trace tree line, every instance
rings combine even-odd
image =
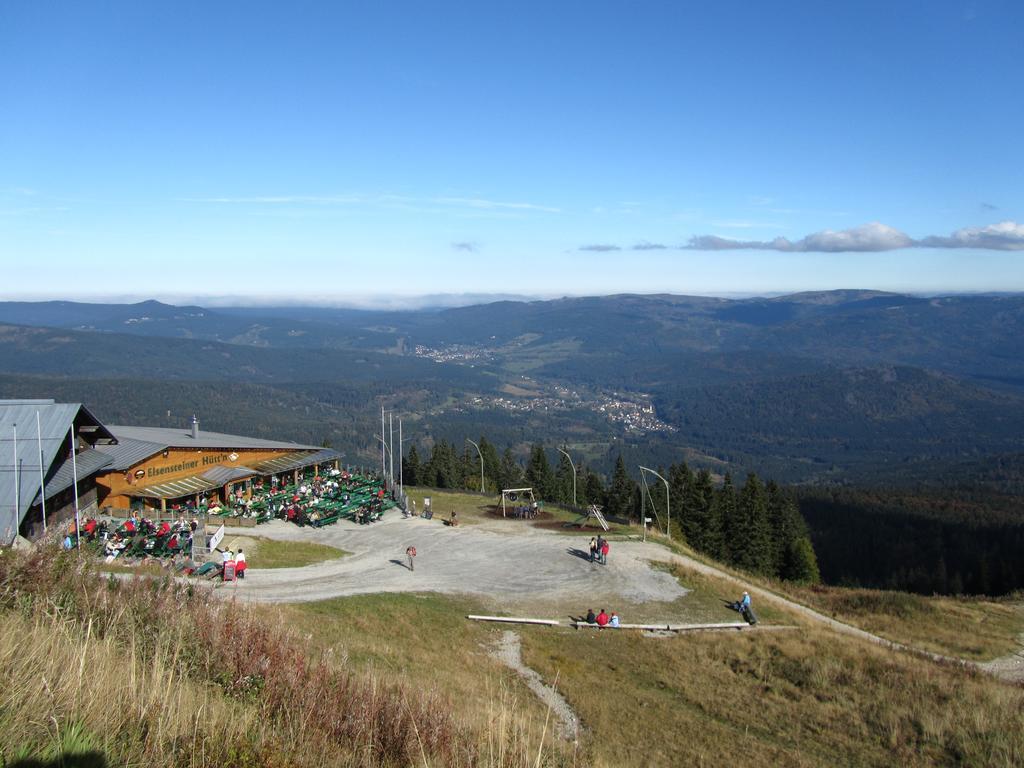
[[[741,487],[737,487],[729,474],[717,485],[707,469],[693,470],[684,462],[657,471],[668,482],[668,500],[662,483],[647,487],[630,475],[620,454],[609,481],[584,464],[575,468],[563,452],[554,467],[543,444],[534,444],[524,466],[509,447],[501,451],[483,436],[478,442],[479,452],[469,444],[461,451],[444,439],[435,442],[428,458],[423,458],[414,444],[401,459],[404,483],[446,489],[483,491],[497,494],[502,489],[532,487],[537,497],[548,502],[569,505],[575,500],[576,506],[600,505],[604,514],[639,521],[643,516],[656,517],[665,525],[671,511],[671,533],[703,554],[755,574],[808,583],[820,581],[816,556],[804,521],[794,499],[774,482],[765,482],[751,472]]]
[[[876,488],[872,489],[802,489],[799,495],[799,506],[810,527],[817,550],[822,556],[822,572],[828,583],[910,591],[919,593],[1003,595],[1024,588],[1024,515],[1019,498],[974,488],[918,489]]]

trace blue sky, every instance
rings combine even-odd
[[[1024,290],[1024,164],[1020,159],[1024,114],[1024,5],[1016,2],[698,3],[525,2],[507,3],[45,3],[23,1],[0,4],[0,295],[7,297],[205,297],[212,301],[368,301],[430,293],[598,294],[624,291],[733,294],[850,287],[921,291]]]

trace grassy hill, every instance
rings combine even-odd
[[[793,629],[652,637],[624,630],[603,632],[541,627],[497,627],[465,621],[467,613],[493,612],[501,597],[490,600],[429,594],[373,594],[304,604],[244,607],[161,581],[112,582],[74,566],[74,553],[0,553],[0,750],[3,761],[95,753],[112,764],[289,766],[324,765],[395,766],[746,765],[1016,765],[1024,758],[1024,690],[968,668],[936,662],[836,633],[786,608],[757,604],[763,624]],[[968,601],[838,589],[803,591],[779,584],[767,586],[899,642],[920,644],[939,652],[987,659],[1011,649],[1024,627],[1024,611],[1013,601]],[[524,663],[561,692],[583,723],[578,744],[554,736],[551,715],[518,676],[494,658],[494,650],[510,628],[519,636]],[[721,620],[721,596],[735,592],[734,584],[675,565],[669,572],[688,592],[672,608],[693,621]],[[479,513],[479,496],[452,494],[443,503]],[[643,617],[645,607],[623,605],[630,618]]]

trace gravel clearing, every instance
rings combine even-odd
[[[259,535],[269,538],[314,541],[352,552],[346,557],[299,568],[264,570],[251,568],[235,590],[239,599],[263,602],[303,602],[367,593],[423,591],[480,595],[495,598],[577,598],[591,594],[614,595],[632,603],[675,600],[688,592],[669,574],[653,569],[647,560],[667,558],[663,547],[637,542],[613,541],[608,566],[587,562],[588,532],[573,537],[522,526],[509,533],[507,527],[478,525],[453,528],[418,518],[404,519],[394,513],[377,523],[360,527],[345,521],[324,529],[301,528],[278,520],[259,527]],[[417,548],[414,573],[407,568],[404,551],[410,544]]]

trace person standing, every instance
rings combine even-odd
[[[592,537],[590,541],[590,562],[592,563],[595,561],[598,550],[598,543],[596,538]]]
[[[246,559],[242,548],[240,547],[235,557],[235,564],[236,575],[238,579],[244,579],[244,576],[246,568]]]
[[[413,546],[409,546],[406,551],[406,555],[408,560],[408,566],[410,571],[414,571],[414,559],[417,554],[416,548]]]
[[[610,548],[609,542],[604,538],[601,545],[601,562],[603,565],[607,565],[607,559]]]

